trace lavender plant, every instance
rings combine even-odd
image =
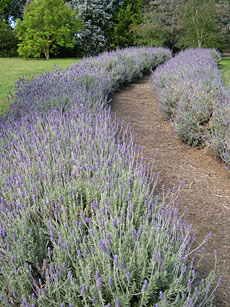
[[[213,113],[213,106],[217,103],[218,99],[215,93],[221,83],[221,74],[217,67],[217,62],[221,57],[216,51],[208,49],[189,49],[181,52],[177,56],[155,70],[152,76],[152,85],[159,101],[159,105],[160,109],[167,118],[173,121],[173,125],[179,136],[187,143],[194,146],[201,146],[204,142],[204,138],[209,128],[209,123]]]
[[[209,145],[224,162],[228,169],[230,164],[230,124],[229,120],[230,100],[230,89],[224,85],[222,75],[218,68],[217,64],[220,59],[220,55],[217,51],[209,49],[190,49],[180,53],[174,58],[157,68],[152,75],[152,85],[158,99],[160,108],[167,119],[171,120],[175,129],[182,140],[187,143],[194,146]]]
[[[192,253],[192,243],[194,239],[190,228],[177,211],[177,191],[173,191],[170,197],[164,198],[156,193],[157,177],[150,165],[144,166],[142,149],[135,146],[132,131],[112,115],[110,109],[106,107],[107,95],[124,83],[142,74],[144,70],[160,64],[169,56],[169,52],[162,49],[132,49],[108,53],[95,58],[85,59],[80,65],[63,72],[58,70],[35,78],[30,81],[22,79],[18,82],[17,95],[11,112],[0,122],[0,256],[1,260],[0,277],[0,296],[1,306],[141,306],[149,305],[164,306],[195,306],[211,305],[215,289],[212,285],[215,276],[214,272],[201,282],[196,276],[194,263],[189,260]]]

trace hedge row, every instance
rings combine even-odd
[[[28,80],[21,79],[17,85],[16,98],[12,110],[0,122],[0,255],[1,259],[0,276],[0,296],[1,306],[172,306],[206,306],[212,302],[217,284],[213,289],[214,271],[204,280],[198,280],[191,257],[194,237],[191,232],[191,228],[178,213],[176,192],[169,200],[164,198],[156,193],[157,176],[152,175],[150,166],[143,166],[142,149],[133,145],[133,136],[129,128],[114,118],[106,104],[108,95],[122,85],[141,75],[146,70],[155,67],[170,57],[170,51],[162,49],[131,48],[125,50],[103,54],[99,57],[86,59],[66,71],[59,70]],[[151,182],[147,180],[148,175],[153,178]],[[208,235],[201,245],[208,241]]]
[[[230,90],[224,84],[222,74],[218,67],[218,62],[221,58],[220,54],[215,50],[209,49],[190,49],[180,52],[177,56],[155,70],[152,75],[152,85],[158,99],[160,108],[167,119],[171,120],[176,131],[183,141],[193,146],[202,146],[206,144],[210,145],[221,159],[229,166],[230,162]]]

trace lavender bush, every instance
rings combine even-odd
[[[22,79],[18,82],[17,94],[13,108],[0,122],[0,255],[1,259],[0,278],[0,294],[1,306],[179,306],[211,306],[216,286],[212,286],[215,275],[213,271],[206,279],[201,281],[196,277],[195,264],[191,260],[193,236],[190,227],[177,212],[177,191],[173,191],[170,197],[161,196],[156,193],[157,176],[150,165],[144,166],[142,149],[134,145],[132,130],[114,117],[106,106],[106,96],[121,85],[131,81],[144,71],[161,63],[171,55],[165,49],[139,49],[133,48],[88,59],[66,71],[56,71],[33,79],[29,81]],[[201,246],[207,241],[207,236]]]
[[[183,141],[194,146],[200,146],[207,144],[211,146],[215,152],[225,163],[229,168],[230,162],[230,123],[229,119],[230,115],[230,88],[225,86],[221,73],[218,68],[217,64],[220,59],[220,55],[217,51],[209,49],[190,49],[180,53],[174,58],[157,68],[152,75],[152,85],[159,101],[159,106],[166,118],[171,120],[176,131]]]
[[[152,77],[153,88],[159,101],[160,108],[167,118],[173,120],[173,125],[179,136],[187,143],[194,146],[199,146],[203,144],[213,112],[213,105],[219,100],[215,92],[219,88],[221,81],[221,74],[217,67],[217,60],[220,60],[220,56],[216,51],[208,49],[189,49],[180,53],[175,57],[154,71]]]

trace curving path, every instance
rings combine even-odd
[[[218,260],[217,275],[223,275],[223,281],[221,286],[218,291],[218,298],[216,302],[216,306],[230,306],[230,174],[209,149],[198,150],[184,145],[173,130],[170,123],[165,121],[158,109],[158,105],[151,89],[151,81],[149,76],[145,76],[140,80],[123,89],[112,97],[111,108],[113,112],[116,112],[118,117],[126,122],[130,122],[135,136],[135,143],[144,147],[144,156],[150,160],[154,160],[157,150],[158,156],[155,162],[155,172],[160,172],[159,181],[159,186],[163,185],[167,188],[177,187],[180,181],[184,181],[184,185],[180,194],[180,207],[182,211],[186,206],[188,210],[186,214],[188,223],[193,225],[193,230],[196,235],[198,245],[210,231],[213,235],[206,247],[206,252],[204,260],[200,263],[200,272],[206,272],[214,267],[214,257],[213,252],[217,249]],[[200,255],[202,251],[196,251],[196,258]]]

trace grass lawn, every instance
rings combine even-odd
[[[9,91],[14,95],[14,84],[19,78],[19,77],[27,75],[29,79],[29,77],[36,73],[42,73],[46,71],[52,71],[55,65],[62,69],[69,67],[74,63],[76,63],[81,59],[75,58],[52,59],[48,60],[42,59],[35,59],[13,58],[0,58],[0,115],[6,111],[9,105],[8,101]]]
[[[220,68],[223,74],[225,81],[226,85],[229,85],[230,71],[230,57],[223,57],[221,61],[219,62]]]

